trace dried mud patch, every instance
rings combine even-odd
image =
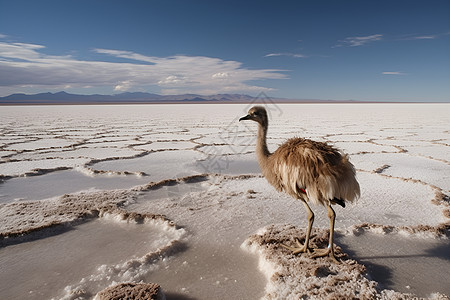
[[[263,299],[419,299],[413,295],[401,293],[391,290],[383,290],[379,288],[377,282],[369,280],[366,275],[366,268],[347,256],[338,245],[336,249],[336,256],[341,260],[341,264],[335,264],[327,258],[312,259],[306,254],[294,255],[288,250],[279,245],[284,244],[290,244],[295,237],[304,237],[306,231],[290,225],[270,225],[258,233],[249,237],[241,247],[259,256],[260,260],[259,265],[260,270],[266,275],[268,281]],[[311,247],[318,248],[327,248],[328,236],[328,230],[314,229],[312,232]],[[448,299],[439,294],[436,299]]]
[[[448,223],[443,223],[436,226],[425,225],[409,226],[396,226],[376,224],[363,223],[358,225],[353,226],[352,234],[357,236],[367,231],[382,234],[401,233],[411,235],[416,235],[429,236],[433,238],[450,238],[450,222],[446,222]]]
[[[158,284],[152,283],[123,283],[110,287],[109,287],[98,293],[94,299],[95,300],[111,300],[128,299],[151,300],[162,300],[166,299],[163,293],[161,288]]]

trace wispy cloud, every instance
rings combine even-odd
[[[384,75],[406,75],[406,73],[398,71],[386,71],[381,73]]]
[[[305,58],[306,56],[302,54],[298,53],[271,53],[267,54],[263,57],[275,57],[284,56],[296,58]]]
[[[437,39],[450,35],[450,32],[443,32],[445,33],[426,34],[411,34],[405,35],[399,38],[396,39],[398,40],[432,40]]]
[[[440,36],[437,34],[430,35],[432,34],[426,35],[408,34],[409,35],[405,35],[399,38],[396,39],[399,40],[431,40],[436,39]]]
[[[366,44],[381,40],[383,39],[383,35],[381,34],[373,34],[375,35],[363,36],[348,37],[342,40],[339,40],[335,46],[333,47],[354,47],[366,45]]]
[[[417,36],[410,38],[413,39],[417,40],[430,39],[435,39],[438,37],[435,35],[423,35],[421,36]]]
[[[262,86],[252,85],[250,81],[265,79],[283,79],[288,77],[281,70],[271,69],[245,69],[240,62],[223,60],[222,59],[203,56],[190,56],[180,55],[165,57],[148,56],[130,51],[124,51],[109,49],[93,49],[97,54],[106,55],[100,60],[90,61],[75,58],[71,56],[50,56],[41,52],[46,46],[33,44],[0,42],[0,87],[7,87],[10,91],[12,87],[19,89],[25,87],[63,88],[69,86],[75,88],[100,87],[118,91],[130,90],[136,88],[159,88],[160,93],[195,93],[208,94],[224,92],[249,92],[268,91],[272,89]],[[130,62],[119,62],[111,61],[111,57],[128,59]]]

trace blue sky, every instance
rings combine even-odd
[[[196,93],[200,94],[237,93],[256,95],[263,92],[272,97],[311,99],[410,101],[450,101],[450,1],[415,1],[411,0],[345,1],[150,1],[93,1],[44,1],[0,1],[0,96],[21,92],[28,93],[65,91],[73,93],[91,94],[95,93],[110,94],[139,91],[166,94]]]

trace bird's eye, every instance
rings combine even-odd
[[[252,113],[253,115],[254,116],[258,116],[258,112],[257,111]]]

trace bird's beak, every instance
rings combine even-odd
[[[240,118],[239,121],[246,120],[250,120],[251,119],[250,115],[246,115],[246,116]]]

